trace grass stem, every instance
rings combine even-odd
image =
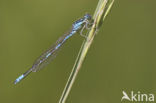
[[[83,62],[90,47],[94,39],[96,33],[97,35],[98,31],[102,24],[105,18],[109,12],[114,2],[114,0],[99,0],[97,7],[93,16],[93,24],[87,35],[86,41],[85,39],[82,45],[76,60],[71,73],[65,87],[61,97],[59,101],[59,103],[65,103],[66,100],[72,87],[74,82],[81,67]]]

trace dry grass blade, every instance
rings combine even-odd
[[[79,71],[85,58],[88,51],[94,39],[95,33],[96,35],[103,22],[106,16],[109,12],[111,8],[113,3],[114,3],[114,0],[99,0],[99,2],[95,11],[93,18],[94,21],[92,26],[89,32],[88,33],[87,38],[83,43],[79,52],[79,53],[75,62],[75,64],[73,68],[69,78],[63,92],[61,97],[59,101],[59,103],[65,103],[66,100],[72,87],[72,86]]]

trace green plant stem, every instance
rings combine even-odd
[[[110,10],[111,7],[114,1],[115,0],[109,0],[110,2],[109,4],[108,0],[99,0],[99,2],[95,11],[93,18],[94,21],[92,26],[89,32],[88,33],[86,40],[84,41],[82,45],[76,60],[71,73],[69,78],[67,82],[61,97],[59,101],[59,103],[65,103],[66,100],[72,87],[75,80],[80,69],[85,58],[89,48],[90,48],[91,45],[93,41],[95,34],[97,34],[98,31],[106,16]]]

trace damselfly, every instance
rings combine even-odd
[[[52,46],[39,57],[34,63],[30,69],[17,78],[14,82],[14,84],[18,83],[19,82],[23,79],[29,74],[32,72],[35,72],[39,70],[45,66],[51,61],[55,58],[56,54],[60,48],[65,42],[65,41],[76,33],[81,30],[81,32],[84,28],[88,28],[86,27],[91,24],[91,16],[89,14],[85,14],[83,18],[80,19],[73,23],[71,28],[68,33],[65,34],[57,40],[55,44]]]

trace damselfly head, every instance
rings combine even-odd
[[[91,15],[87,13],[87,14],[84,15],[84,18],[88,20],[91,20],[92,19]]]

